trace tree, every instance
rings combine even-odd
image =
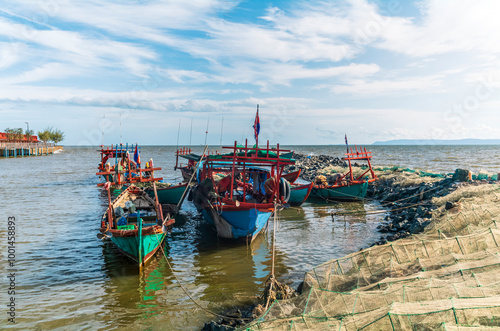
[[[39,131],[38,134],[39,139],[43,141],[45,143],[51,140],[51,133],[52,129],[50,127],[48,128],[47,128],[43,131]]]
[[[9,142],[15,139],[15,129],[6,128],[5,131],[5,132],[7,135],[7,141]]]
[[[7,140],[10,141],[22,141],[24,137],[24,130],[21,128],[15,128],[11,129],[6,127],[5,132],[7,135]]]
[[[24,137],[24,130],[21,128],[16,128],[14,133],[15,135],[15,140],[20,141],[22,141]]]
[[[50,140],[52,140],[56,145],[64,139],[64,134],[61,130],[57,129],[56,130],[52,130],[50,133]]]
[[[26,130],[25,133],[26,137],[28,142],[31,142],[32,138],[32,136],[34,133],[34,131],[32,130]]]

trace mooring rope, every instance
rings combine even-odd
[[[375,214],[386,213],[394,211],[402,210],[410,208],[417,206],[427,205],[429,203],[425,202],[421,202],[416,204],[405,206],[399,208],[387,210],[370,211],[366,211],[360,212],[362,211],[357,211],[338,213],[331,213],[331,216],[338,216],[353,215],[357,214],[370,215]]]
[[[172,274],[181,288],[184,292],[195,305],[204,311],[214,316],[224,319],[241,320],[246,321],[250,321],[253,319],[249,318],[238,318],[227,316],[221,315],[210,310],[204,307],[195,300],[189,293],[184,286],[180,281],[173,269],[166,255],[161,243],[159,244],[160,248],[165,259]],[[155,234],[158,241],[159,239],[158,240],[158,235],[156,232]]]

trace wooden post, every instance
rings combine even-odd
[[[164,220],[161,206],[159,203],[156,186],[156,182],[154,180],[153,182],[153,186],[155,198],[155,203],[156,207],[157,217],[159,217],[162,222],[162,225]]]
[[[131,182],[131,177],[132,179],[131,173],[130,160],[129,156],[127,159],[128,167],[128,181]]]

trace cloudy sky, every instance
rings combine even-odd
[[[297,0],[258,1],[182,0],[155,1],[141,0],[118,1],[18,0],[3,3],[0,13],[0,129],[26,126],[25,121],[36,131],[52,126],[66,132],[66,145],[99,145],[104,135],[104,144],[119,142],[121,129],[124,142],[176,145],[180,126],[179,144],[203,144],[208,124],[208,143],[218,144],[222,135],[224,144],[247,138],[253,142],[253,126],[256,104],[260,105],[261,139],[283,144],[342,144],[346,132],[351,143],[367,144],[378,140],[409,139],[500,138],[500,19],[500,2],[496,0],[426,0],[422,1],[362,0],[309,1]]]

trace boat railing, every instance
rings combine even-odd
[[[229,172],[232,179],[230,185],[228,201],[233,201],[235,187],[235,174],[241,172],[242,176],[242,186],[247,188],[246,177],[246,172],[255,166],[271,166],[270,174],[276,181],[273,197],[276,198],[280,197],[279,185],[285,166],[295,164],[295,160],[280,157],[281,153],[286,152],[290,154],[291,150],[281,149],[278,144],[275,148],[270,146],[268,140],[266,148],[261,148],[257,146],[249,147],[247,139],[244,146],[239,146],[236,141],[233,146],[224,146],[221,148],[233,151],[226,154],[221,154],[207,157],[207,161],[203,165],[203,173],[211,179],[215,188],[213,175],[216,167],[221,165],[222,162],[226,162],[225,165],[231,170]],[[243,202],[246,202],[246,195],[243,193]]]
[[[144,168],[140,168],[130,169],[122,170],[117,170],[118,168],[116,166],[114,170],[96,172],[96,175],[103,176],[114,176],[114,180],[113,183],[118,185],[148,182],[156,182],[164,179],[161,177],[154,177],[154,171],[161,170],[161,167],[154,168],[152,165],[150,167]],[[105,185],[105,183],[99,183],[96,185],[101,186]],[[124,176],[123,181],[120,175],[124,175],[126,174],[129,176]],[[136,176],[131,175],[135,174]]]
[[[355,144],[355,149],[350,148],[350,153],[345,153],[344,160],[348,161],[349,171],[336,181],[340,181],[348,177],[351,182],[358,181],[362,180],[364,176],[368,173],[370,173],[371,177],[370,181],[374,181],[377,177],[374,172],[372,168],[371,161],[370,161],[373,156],[371,151],[367,151],[366,148],[360,147],[360,150]],[[360,175],[354,178],[353,174],[351,160],[367,161],[368,165],[368,169],[366,170]]]

